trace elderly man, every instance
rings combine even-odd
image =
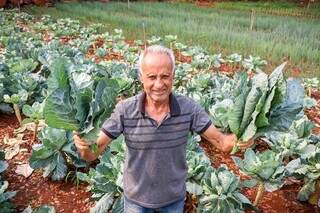
[[[183,212],[186,189],[185,183],[187,174],[186,155],[187,138],[190,131],[198,133],[219,149],[225,152],[230,152],[236,141],[235,135],[224,135],[215,128],[206,112],[194,101],[187,97],[173,94],[172,89],[174,78],[175,61],[173,52],[169,49],[159,46],[149,46],[141,55],[139,60],[140,78],[143,85],[143,92],[135,96],[119,102],[110,118],[105,121],[97,141],[99,155],[103,152],[109,143],[120,135],[124,134],[127,150],[124,171],[124,178],[125,212],[131,213],[158,212],[179,213]],[[99,156],[91,152],[87,143],[75,135],[74,138],[75,144],[83,159],[91,161]]]

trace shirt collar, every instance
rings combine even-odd
[[[169,98],[170,115],[173,116],[181,115],[180,114],[181,112],[179,104],[174,94],[170,93]],[[144,116],[145,114],[145,107],[146,93],[143,91],[138,98],[138,104],[139,110]]]

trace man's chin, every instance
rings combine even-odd
[[[167,100],[168,100],[169,96],[169,95],[164,94],[162,95],[151,95],[151,99],[154,101],[159,102],[163,102]]]

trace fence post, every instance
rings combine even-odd
[[[251,9],[251,16],[250,20],[251,18],[250,23],[250,30],[252,31],[253,30],[254,20],[255,17],[254,16],[255,12],[254,9]]]

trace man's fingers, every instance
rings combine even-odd
[[[76,144],[78,144],[84,146],[88,145],[88,143],[82,139],[77,135],[74,135],[73,137],[75,145]]]
[[[89,146],[77,145],[76,147],[80,150],[85,150],[89,149]]]

